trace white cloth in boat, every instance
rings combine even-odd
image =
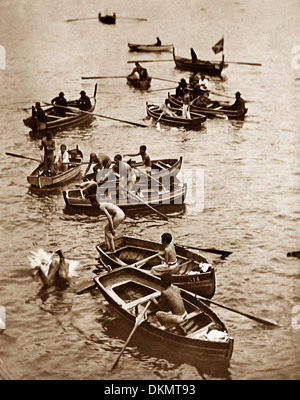
[[[175,261],[167,263],[163,263],[159,265],[155,266],[152,267],[150,271],[153,275],[160,276],[161,276],[166,273],[171,272],[172,272],[178,267],[178,263],[177,258]]]

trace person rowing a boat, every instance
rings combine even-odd
[[[239,111],[243,113],[246,113],[247,109],[245,105],[245,101],[244,100],[241,96],[241,94],[240,92],[236,92],[235,94],[236,98],[235,103],[229,106],[225,106],[222,108],[229,110],[235,110]]]
[[[93,179],[94,181],[99,180],[100,182],[100,178],[105,176],[112,163],[112,162],[109,156],[105,154],[101,153],[97,155],[95,154],[97,153],[91,153],[90,156],[89,163],[83,176],[83,179],[85,179],[88,172],[92,165],[92,164],[96,164],[93,168],[94,174]],[[97,177],[97,174],[98,170],[100,170],[100,172]]]
[[[158,36],[157,38],[156,36],[156,41],[155,46],[161,46],[161,41]]]
[[[86,94],[86,92],[82,90],[80,93],[80,97],[77,101],[76,99],[76,103],[81,110],[85,110],[86,111],[90,109],[91,107],[91,103],[90,99]]]
[[[144,170],[145,173],[150,174],[151,174],[151,169],[152,165],[150,157],[147,153],[147,148],[145,145],[141,145],[139,149],[139,152],[135,154],[124,154],[123,156],[135,157],[140,155],[142,158],[142,166],[138,168]]]
[[[160,276],[161,276],[166,273],[170,273],[174,272],[178,265],[175,247],[173,243],[173,239],[171,234],[169,233],[163,233],[161,237],[161,241],[164,248],[164,250],[159,254],[163,260],[163,264],[155,266],[152,267],[150,271],[153,275]]]
[[[90,200],[93,206],[98,208],[106,215],[108,222],[104,229],[105,242],[107,250],[110,251],[115,252],[114,235],[115,237],[116,230],[121,223],[125,220],[125,214],[120,207],[112,203],[104,202],[98,202],[95,198],[91,198]]]
[[[134,68],[129,76],[134,77],[137,79],[143,80],[147,79],[148,75],[147,69],[143,67],[138,63],[140,62],[136,62],[135,64],[135,68]]]
[[[65,117],[66,115],[66,110],[63,108],[59,107],[55,107],[55,105],[66,107],[68,106],[67,101],[64,96],[64,92],[60,92],[58,96],[52,99],[51,102],[54,106],[54,110],[55,114],[61,117]]]
[[[40,150],[44,150],[44,156],[43,165],[44,173],[49,173],[48,170],[52,176],[54,173],[54,161],[55,142],[53,138],[52,133],[51,131],[46,131],[46,136],[42,139],[41,143]]]
[[[176,94],[176,97],[182,98],[184,94],[184,91],[187,87],[187,83],[185,79],[183,78],[182,77],[176,89],[175,96]]]
[[[166,327],[164,328],[169,328],[180,323],[186,319],[188,314],[187,314],[181,294],[181,291],[179,287],[172,285],[172,276],[170,273],[166,273],[161,276],[161,281],[164,288],[161,293],[160,299],[157,300],[156,296],[151,299],[152,303],[160,310],[155,313],[156,317],[160,325]]]

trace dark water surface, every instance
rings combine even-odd
[[[40,0],[1,0],[0,44],[6,48],[6,70],[0,70],[1,142],[1,223],[0,304],[6,308],[6,332],[0,335],[0,356],[14,379],[195,379],[209,378],[238,379],[299,379],[299,284],[299,259],[286,257],[286,252],[300,249],[299,232],[299,107],[300,71],[292,67],[293,47],[299,44],[300,1],[259,0],[237,1],[155,0],[148,2],[133,0],[118,1]],[[262,68],[232,64],[224,71],[224,81],[211,81],[211,89],[232,96],[238,89],[248,101],[249,114],[243,123],[219,119],[209,120],[200,132],[164,128],[156,129],[146,117],[145,101],[162,104],[168,91],[144,93],[128,88],[125,79],[99,80],[96,112],[121,119],[149,124],[149,130],[95,117],[89,125],[56,134],[57,146],[65,142],[69,148],[78,144],[86,160],[91,151],[113,154],[136,152],[140,144],[146,144],[153,158],[184,156],[184,171],[199,171],[199,179],[190,183],[185,212],[172,212],[168,222],[161,221],[156,215],[128,216],[118,233],[136,235],[157,241],[165,230],[171,232],[177,242],[234,251],[225,261],[209,256],[209,260],[217,262],[217,288],[215,300],[252,314],[279,322],[284,326],[273,329],[236,314],[214,307],[236,341],[230,366],[213,368],[205,364],[197,368],[187,363],[179,366],[168,359],[142,353],[132,345],[125,351],[119,367],[112,374],[107,371],[124,344],[124,337],[101,295],[95,292],[77,296],[70,291],[42,290],[40,282],[33,280],[30,275],[29,252],[42,248],[48,251],[62,248],[68,258],[76,258],[82,265],[76,283],[92,275],[97,263],[95,245],[103,239],[104,217],[65,213],[61,190],[39,193],[29,190],[26,177],[35,166],[36,162],[4,156],[6,151],[40,158],[39,140],[31,139],[22,121],[28,114],[22,110],[37,101],[48,101],[63,90],[67,98],[76,98],[82,89],[92,95],[95,81],[81,80],[81,76],[125,75],[133,68],[128,59],[171,59],[171,54],[139,55],[128,53],[127,42],[151,43],[158,35],[164,44],[174,43],[177,55],[188,56],[192,46],[200,57],[219,59],[210,48],[225,34],[225,56],[228,60],[261,62]],[[190,76],[175,69],[172,61],[145,64],[152,76],[175,80]],[[115,26],[102,25],[96,20],[66,23],[65,19],[97,16],[101,12],[116,12],[117,16],[147,18],[147,22],[119,19]],[[153,80],[151,89],[171,87],[167,82]]]

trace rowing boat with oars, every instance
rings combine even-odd
[[[65,111],[65,116],[59,116],[55,111],[55,106],[44,106],[43,108],[46,115],[46,128],[40,129],[38,126],[36,119],[33,115],[34,109],[34,105],[32,108],[32,116],[25,119],[23,121],[26,126],[32,129],[32,133],[42,135],[44,135],[46,131],[53,130],[63,130],[63,129],[81,125],[81,124],[85,123],[91,119],[93,115],[86,113],[81,113],[78,105],[76,100],[71,100],[67,102],[69,106],[73,108],[78,109],[78,112],[70,109]],[[88,110],[83,110],[92,113],[94,110],[96,105],[97,83],[94,89],[93,97],[90,98],[91,106]]]
[[[77,145],[76,149],[70,150],[68,151],[69,155],[69,163],[66,167],[66,171],[59,171],[53,174],[47,171],[43,171],[43,162],[28,176],[27,175],[27,180],[31,187],[40,189],[45,188],[51,188],[57,186],[61,186],[73,180],[80,175],[81,171],[81,165],[83,156]]]
[[[193,112],[190,112],[191,118],[182,118],[182,108],[177,110],[172,110],[174,111],[173,115],[169,115],[164,112],[158,105],[150,104],[146,103],[146,109],[147,115],[151,118],[156,122],[160,122],[166,125],[176,127],[182,127],[186,129],[191,129],[195,130],[197,129],[201,129],[202,125],[206,120],[205,116],[201,114]]]
[[[217,102],[212,102],[212,106],[199,106],[192,104],[190,107],[191,112],[201,113],[203,115],[210,118],[224,116],[228,117],[228,119],[236,119],[243,120],[248,110],[247,108],[244,110],[231,110],[225,107],[227,106]],[[182,100],[175,96],[168,93],[168,100],[172,106],[182,108],[183,104]]]
[[[232,354],[234,341],[229,335],[224,324],[216,314],[203,302],[196,299],[194,294],[182,289],[181,294],[187,314],[178,324],[166,327],[159,324],[156,315],[156,309],[151,304],[148,310],[149,314],[146,319],[139,324],[132,339],[139,348],[143,349],[146,340],[148,349],[166,358],[170,357],[175,358],[181,363],[199,364],[203,361],[213,361],[222,362],[229,361]],[[151,298],[155,296],[159,297],[164,287],[160,278],[133,267],[123,267],[95,278],[96,285],[117,316],[121,318],[121,322],[126,331],[132,330],[136,323],[136,318],[141,314]]]
[[[116,252],[110,252],[106,251],[105,242],[96,246],[100,256],[100,259],[105,267],[109,269],[113,269],[136,263],[142,264],[140,269],[150,272],[152,267],[162,264],[162,260],[157,253],[163,251],[163,247],[161,243],[128,236],[123,236],[115,240]],[[209,264],[208,260],[201,255],[176,244],[175,248],[177,259],[177,266],[172,273],[172,282],[180,287],[207,298],[212,298],[215,292],[215,271],[213,266]],[[143,265],[142,260],[149,258],[150,259]]]
[[[175,55],[175,49],[173,46],[173,57],[175,64],[178,69],[190,71],[195,72],[199,72],[206,75],[215,76],[220,76],[223,69],[229,66],[223,60],[220,62],[214,62],[202,60],[196,60],[194,61],[191,59],[180,57]]]
[[[127,76],[127,81],[128,85],[141,90],[146,90],[150,88],[152,78],[150,76],[146,76],[148,77],[143,79],[138,78],[138,79],[130,75]]]
[[[89,196],[85,195],[84,189],[80,188],[71,189],[63,191],[64,200],[67,206],[70,207],[83,210],[95,208],[91,203],[91,199],[95,198],[99,203],[104,202],[115,204],[126,212],[145,210],[149,209],[151,207],[156,209],[161,206],[183,205],[184,203],[187,190],[187,184],[182,184],[178,181],[175,186],[168,188],[159,186],[150,188],[143,185],[136,184],[127,195],[121,196],[118,194],[117,185],[112,185],[109,181],[97,187],[97,185],[89,189]]]
[[[130,51],[143,52],[172,52],[173,44],[169,45],[165,45],[147,44],[138,44],[128,43],[128,46]]]
[[[116,22],[116,15],[114,12],[112,15],[108,15],[102,16],[100,12],[98,15],[98,17],[99,21],[105,24],[115,24]]]

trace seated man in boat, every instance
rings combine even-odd
[[[156,41],[155,46],[161,46],[161,41],[158,36],[157,38],[156,36]]]
[[[148,76],[147,69],[143,67],[138,62],[135,63],[135,67],[132,71],[130,75],[130,76],[135,77],[138,79],[142,80],[147,79]]]
[[[45,174],[49,174],[49,170],[51,175],[54,175],[55,171],[54,164],[55,158],[54,160],[55,142],[51,131],[46,131],[46,136],[42,139],[41,143],[40,150],[44,150],[44,155],[43,166],[44,172]]]
[[[69,154],[67,150],[67,146],[64,144],[63,143],[60,147],[60,149],[56,156],[55,160],[56,166],[56,171],[59,172],[65,172],[68,170],[69,160]]]
[[[83,176],[83,179],[85,179],[88,172],[92,165],[93,164],[95,164],[93,168],[94,173],[93,180],[96,181],[96,179],[100,180],[101,175],[102,176],[104,177],[108,171],[112,163],[112,162],[109,156],[105,154],[101,153],[97,155],[95,154],[97,153],[91,153],[90,156],[89,163]],[[97,178],[97,174],[98,168],[101,172],[101,174],[99,174]]]
[[[46,128],[47,124],[47,117],[44,110],[41,107],[40,101],[35,103],[35,108],[33,111],[33,117],[34,117],[36,122],[36,126],[37,130],[47,129]]]
[[[91,107],[91,103],[90,99],[86,94],[86,92],[82,90],[80,93],[80,97],[77,101],[76,99],[76,104],[78,105],[81,110],[85,110],[86,111],[90,109]]]
[[[246,110],[245,102],[241,96],[241,94],[240,92],[236,92],[235,94],[236,98],[235,103],[229,106],[225,106],[222,108],[229,110],[233,110],[240,111],[243,113],[245,113],[247,109]]]
[[[112,175],[117,174],[119,177],[119,183],[117,189],[117,194],[119,198],[126,198],[128,193],[129,193],[136,181],[136,176],[134,171],[129,164],[122,161],[122,156],[118,153],[114,158],[115,163],[111,170],[107,173],[105,177],[100,179],[100,184],[104,183],[109,180]]]
[[[124,154],[123,156],[135,157],[140,155],[142,158],[142,166],[138,168],[142,170],[144,170],[142,171],[148,174],[151,174],[151,169],[152,165],[150,157],[147,153],[147,148],[145,145],[141,145],[139,149],[139,152],[135,154]]]
[[[182,98],[184,94],[184,89],[187,88],[187,83],[185,79],[183,78],[182,77],[176,89],[175,96],[176,94],[176,97]]]
[[[177,267],[178,266],[176,253],[175,247],[173,243],[172,235],[169,233],[164,233],[161,237],[161,241],[164,248],[164,251],[160,253],[163,258],[163,264],[155,266],[154,265],[150,271],[153,275],[160,276],[166,273],[172,273]]]
[[[67,107],[67,101],[64,96],[64,93],[60,91],[59,95],[51,100],[51,103],[55,106],[55,105],[60,106]],[[60,107],[54,107],[55,114],[61,117],[65,117],[66,115],[66,109]]]
[[[164,287],[161,293],[159,301],[154,296],[151,300],[155,307],[159,309],[156,313],[156,317],[159,323],[166,328],[169,328],[184,321],[188,314],[187,314],[181,294],[180,288],[171,284],[171,280],[172,276],[170,273],[166,273],[160,277]]]

